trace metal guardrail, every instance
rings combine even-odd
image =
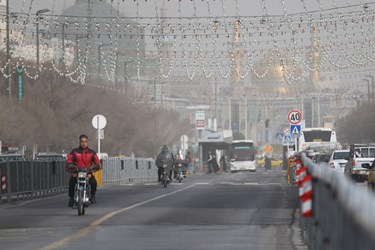
[[[38,198],[61,194],[67,192],[68,186],[69,174],[65,172],[65,161],[40,162],[32,161],[28,161],[26,162],[5,162],[0,164],[1,189],[0,192],[0,202],[2,203],[6,201],[19,200]]]
[[[2,203],[7,201],[31,199],[62,194],[67,192],[70,174],[65,171],[65,161],[29,161],[25,162],[6,162],[0,164],[0,176],[1,180],[0,201]],[[109,158],[102,161],[102,183],[105,185],[119,185],[123,184],[149,182],[157,180],[157,168],[153,159],[135,158]]]
[[[366,188],[357,186],[354,182],[348,179],[343,173],[324,167],[314,164],[310,159],[303,155],[302,159],[304,166],[308,168],[309,173],[313,176],[313,203],[312,207],[313,211],[313,216],[309,218],[302,218],[301,223],[304,230],[304,236],[310,249],[329,249],[348,250],[359,249],[364,250],[369,249],[375,249],[375,194]]]
[[[103,185],[117,185],[135,183],[155,181],[157,180],[157,168],[153,159],[149,158],[110,158],[102,161],[102,165],[103,169],[102,179]]]

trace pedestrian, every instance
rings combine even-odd
[[[188,151],[187,157],[188,165],[189,174],[194,174],[194,169],[193,162],[194,162],[192,153],[190,152],[192,151]]]
[[[220,159],[221,164],[223,167],[223,172],[227,172],[226,159],[226,158],[225,154],[223,154]]]
[[[212,173],[214,172],[214,168],[213,163],[214,165],[214,159],[213,154],[210,149],[208,152],[208,158],[207,162],[208,168],[208,174]]]
[[[265,157],[265,168],[266,170],[270,170],[271,168],[271,161],[269,157],[268,156],[267,154]]]

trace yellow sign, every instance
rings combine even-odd
[[[273,150],[272,146],[271,146],[267,144],[263,149],[263,150],[266,154],[270,154],[272,151]]]

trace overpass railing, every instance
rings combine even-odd
[[[302,156],[303,165],[308,168],[308,173],[312,175],[312,216],[301,220],[305,238],[310,249],[329,249],[346,250],[359,249],[363,250],[368,249],[375,249],[375,196],[374,192],[370,191],[365,187],[358,186],[341,172],[325,167],[314,164],[310,159],[303,155]]]

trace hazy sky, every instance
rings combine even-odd
[[[283,14],[283,7],[282,2],[285,2],[284,6],[288,14],[304,12],[302,3],[305,2],[307,10],[319,10],[319,2],[321,3],[321,7],[325,9],[329,8],[347,6],[347,4],[356,5],[366,2],[375,2],[375,1],[353,0],[215,0],[195,0],[198,15],[206,16],[209,15],[208,4],[209,2],[211,15],[222,15],[223,12],[222,1],[224,1],[226,15],[236,15],[236,4],[238,1],[240,15],[263,15],[260,2],[265,2],[268,14]],[[20,12],[23,6],[24,12],[28,12],[30,7],[30,3],[32,3],[32,9],[31,13],[35,13],[38,9],[47,8],[54,11],[57,14],[61,13],[64,7],[68,7],[74,4],[76,0],[10,0],[14,12]],[[113,7],[117,7],[120,3],[120,11],[128,15],[136,16],[136,4],[139,3],[139,16],[156,16],[155,11],[156,1],[162,6],[163,0],[136,0],[112,0]],[[178,9],[178,0],[164,0],[168,16],[179,16]],[[181,0],[182,16],[193,16],[194,10],[194,1],[186,0]],[[88,2],[88,0],[80,0],[78,1]],[[96,3],[100,0],[94,0]],[[111,0],[107,0],[110,4]],[[0,0],[4,2],[6,0]]]

